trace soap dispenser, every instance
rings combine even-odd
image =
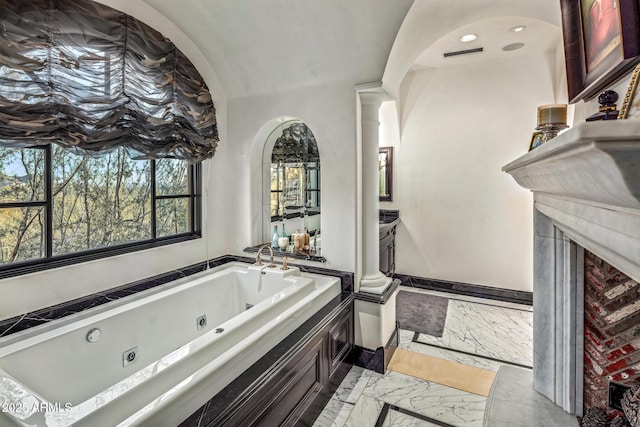
[[[285,231],[284,222],[282,225],[282,232],[279,238],[278,239],[278,245],[281,251],[286,251],[289,245],[289,238],[286,236]]]

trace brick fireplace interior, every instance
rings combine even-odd
[[[609,385],[611,381],[631,386],[640,382],[640,288],[639,283],[589,251],[585,251],[584,260],[584,380],[583,398],[584,414],[590,407],[601,407],[613,414],[614,410],[608,406]]]

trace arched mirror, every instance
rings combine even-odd
[[[320,225],[321,197],[321,179],[320,160],[317,142],[311,129],[301,120],[288,120],[279,125],[269,136],[265,146],[265,167],[269,157],[270,161],[268,191],[263,193],[269,204],[269,224],[264,237],[265,242],[273,242],[273,235],[277,231],[279,237],[284,234],[290,238],[289,246],[277,249],[296,255],[313,258],[320,255],[321,249]],[[307,243],[299,247],[291,236],[297,233],[308,234]]]

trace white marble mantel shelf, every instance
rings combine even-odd
[[[536,192],[554,195],[606,205],[611,205],[625,208],[640,209],[640,121],[632,120],[611,120],[580,123],[546,143],[503,167],[503,171],[512,175],[521,186]]]
[[[628,119],[580,123],[546,143],[503,167],[520,185],[534,192],[534,212],[541,213],[572,240],[612,264],[635,280],[640,280],[640,121]]]

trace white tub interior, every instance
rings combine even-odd
[[[340,293],[339,278],[301,273],[296,269],[286,270],[259,268],[240,263],[231,263],[66,318],[10,336],[0,342],[0,401],[30,402],[27,406],[33,407],[34,402],[71,406],[70,410],[44,411],[50,425],[65,425],[70,422],[89,425],[103,420],[131,418],[127,426],[147,416],[163,401],[169,400],[190,383],[200,382],[209,377],[208,393],[218,391],[304,322],[310,316]],[[24,407],[15,407],[14,423],[29,415]],[[95,328],[101,330],[98,342],[89,342],[86,335]],[[136,358],[128,364],[122,359],[128,350],[136,348]],[[206,315],[206,326],[202,327],[199,320]]]

